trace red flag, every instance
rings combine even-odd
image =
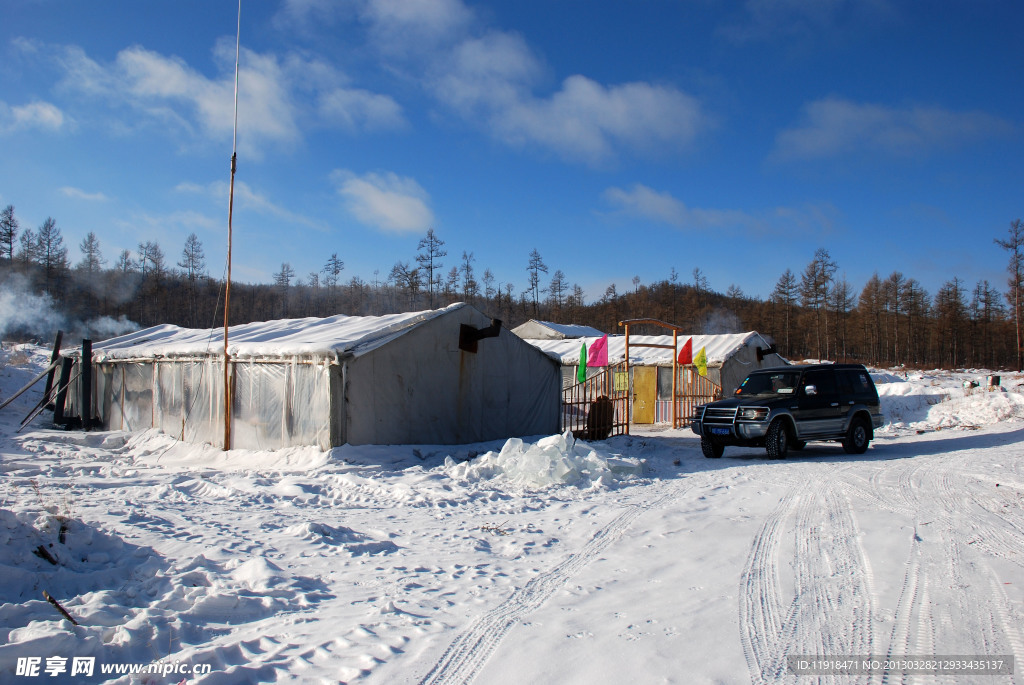
[[[678,356],[678,364],[683,365],[688,365],[693,363],[692,344],[692,336],[686,342],[681,349]]]
[[[589,349],[588,353],[587,364],[588,367],[599,367],[608,366],[608,336],[606,335],[593,343]]]

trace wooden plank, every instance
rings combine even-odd
[[[47,407],[49,398],[44,398],[26,418],[22,422],[16,432],[19,433]],[[51,394],[61,397],[69,384],[79,377],[77,373],[75,376],[65,383],[59,385],[51,391]],[[64,375],[62,370],[61,379],[63,379]],[[54,423],[56,424],[56,410]]]
[[[92,341],[85,338],[82,342],[82,350],[80,362],[81,391],[80,398],[82,429],[88,432],[93,426],[92,404],[93,382],[92,357]]]
[[[57,365],[60,361],[55,361],[42,371],[27,384],[6,400],[0,405],[0,410],[1,410],[10,404],[14,400],[28,390],[45,376],[47,376]]]
[[[57,425],[65,425],[69,422],[65,416],[66,390],[71,381],[71,371],[74,363],[72,357],[63,358],[54,407],[54,423]]]
[[[44,391],[44,397],[50,397],[55,370],[55,364],[60,360],[60,348],[62,341],[63,332],[58,330],[56,334],[50,359],[51,369],[48,375]]]

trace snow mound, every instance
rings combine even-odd
[[[469,462],[458,463],[450,457],[446,458],[444,468],[453,479],[474,482],[502,477],[515,485],[527,488],[540,488],[556,485],[568,485],[581,488],[606,487],[618,482],[630,480],[640,476],[642,471],[642,460],[601,453],[587,443],[575,439],[570,432],[544,438],[530,445],[517,438],[510,438],[498,453],[488,452]]]
[[[972,429],[1001,422],[1024,420],[1024,396],[1019,391],[1019,379],[1014,376],[1004,378],[1005,385],[988,386],[989,372],[975,370],[955,372],[935,370],[909,373],[904,377],[887,373],[871,371],[875,380],[886,424],[879,432],[922,431],[962,428]]]
[[[0,509],[0,547],[6,551],[0,560],[0,573],[5,580],[0,586],[0,605],[10,602],[17,603],[40,597],[40,588],[72,594],[120,587],[154,556],[151,549],[134,546],[78,520],[46,513],[36,514]]]

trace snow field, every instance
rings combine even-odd
[[[41,422],[19,435],[13,431],[35,401],[28,394],[0,416],[0,683],[26,681],[12,676],[18,656],[93,656],[104,663],[168,660],[213,666],[200,683],[811,682],[786,673],[786,656],[800,654],[1013,654],[1024,658],[1024,423],[1016,374],[1002,376],[1002,390],[964,389],[963,380],[985,381],[985,371],[875,376],[889,421],[865,455],[846,455],[838,445],[813,444],[784,462],[767,462],[763,450],[729,449],[722,460],[704,459],[692,432],[654,427],[591,445],[560,435],[465,446],[374,446],[258,453],[182,444],[157,433],[78,433],[47,430]],[[0,367],[0,397],[6,397],[32,369]],[[938,682],[1015,683],[1021,676],[959,676]],[[81,623],[73,627],[41,595],[44,588]],[[883,677],[822,677],[819,682],[883,682]],[[891,675],[884,682],[931,682],[930,677]],[[57,565],[32,552],[43,546]]]

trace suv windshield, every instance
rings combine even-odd
[[[755,373],[747,377],[735,392],[736,395],[754,396],[759,395],[787,395],[795,393],[800,374],[796,372],[775,372],[773,373]]]

